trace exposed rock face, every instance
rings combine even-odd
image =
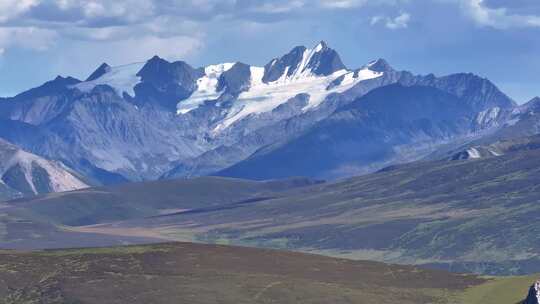
[[[242,63],[236,63],[228,70],[222,74],[219,78],[217,86],[217,91],[225,91],[225,93],[236,97],[242,92],[249,89],[251,76],[250,66],[246,64]]]
[[[106,63],[104,63],[97,68],[86,80],[87,81],[91,81],[95,80],[99,78],[105,74],[110,71],[111,67]]]
[[[147,103],[161,106],[167,110],[174,111],[179,101],[190,96],[197,87],[196,82],[198,78],[202,76],[202,69],[195,69],[183,61],[169,62],[157,56],[155,56],[148,61],[136,75],[141,80],[134,88],[135,95],[134,102],[140,106]]]
[[[530,287],[528,295],[526,299],[523,303],[524,304],[539,304],[540,302],[540,281],[538,281]]]
[[[0,199],[7,199],[21,196],[25,196],[56,192],[75,190],[88,187],[89,186],[83,178],[60,162],[47,160],[27,152],[7,142],[0,140]]]

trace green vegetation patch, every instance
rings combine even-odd
[[[79,255],[100,254],[122,255],[129,254],[140,254],[156,252],[167,252],[171,249],[166,244],[157,246],[155,245],[124,246],[114,247],[83,248],[79,249],[55,250],[50,250],[36,251],[35,253],[39,255],[46,256],[75,256]]]
[[[492,278],[487,282],[483,284],[469,288],[462,294],[457,297],[458,303],[471,304],[489,303],[490,304],[514,304],[518,303],[526,298],[530,286],[538,279],[538,275],[533,275],[529,276],[503,277]]]

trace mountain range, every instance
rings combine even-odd
[[[145,62],[112,67],[104,62],[85,80],[60,76],[38,87],[0,101],[0,137],[28,152],[59,162],[85,179],[89,185],[108,185],[126,182],[215,175],[257,179],[266,179],[299,176],[330,180],[373,172],[389,165],[423,159],[435,155],[450,146],[454,148],[531,120],[537,122],[528,113],[534,110],[538,100],[533,100],[526,106],[519,106],[487,79],[471,74],[461,73],[440,77],[395,70],[382,58],[355,69],[346,68],[336,51],[322,42],[311,48],[300,46],[260,67],[239,62],[225,63],[196,68],[183,61],[170,62],[156,56]]]

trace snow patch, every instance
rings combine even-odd
[[[521,118],[518,117],[514,118],[507,120],[505,124],[508,126],[512,126],[516,124],[521,120],[519,119]]]
[[[211,65],[205,68],[205,75],[197,80],[197,90],[187,99],[180,102],[177,107],[177,114],[185,114],[195,109],[204,104],[205,101],[218,99],[221,94],[221,92],[216,91],[220,75],[230,69],[236,63],[222,63],[224,64]]]
[[[501,109],[498,107],[493,107],[495,108],[488,109],[479,113],[477,117],[477,123],[480,125],[484,125],[488,124],[492,122],[497,118],[499,114]]]
[[[476,159],[481,158],[481,154],[480,153],[476,148],[469,148],[467,151],[468,154],[471,159]]]
[[[501,156],[502,154],[497,152],[493,150],[489,150],[490,153],[494,156]]]
[[[316,53],[321,51],[324,47],[322,42],[320,43],[316,46],[314,50]]]
[[[300,94],[309,94],[308,104],[303,108],[303,112],[317,107],[325,100],[328,95],[335,93],[343,93],[360,82],[366,80],[381,77],[384,73],[370,70],[368,65],[356,72],[344,69],[327,76],[320,76],[313,73],[317,66],[310,67],[309,63],[315,55],[323,50],[325,46],[321,43],[312,49],[305,49],[300,62],[294,71],[290,71],[288,66],[280,78],[275,81],[267,83],[263,82],[265,67],[250,66],[251,75],[249,89],[241,93],[230,108],[224,108],[225,118],[216,124],[212,132],[217,133],[229,127],[238,121],[248,116],[269,112]],[[222,93],[217,90],[218,81],[221,74],[231,68],[235,63],[223,63],[225,64],[212,65],[205,68],[205,75],[197,80],[197,90],[187,99],[179,102],[177,106],[177,115],[184,115],[201,106],[207,101],[218,99]],[[344,77],[339,85],[329,87],[338,77]],[[270,65],[274,65],[278,60],[273,60]]]
[[[113,88],[120,97],[125,93],[133,97],[135,96],[134,87],[141,81],[140,77],[136,75],[144,66],[146,62],[140,62],[121,66],[113,67],[106,73],[94,80],[80,83],[73,86],[83,92],[89,92],[99,85],[107,85]]]
[[[304,107],[304,111],[317,107],[325,100],[328,95],[335,93],[343,93],[358,83],[365,80],[379,77],[384,74],[366,69],[359,71],[355,79],[355,72],[344,70],[337,71],[331,75],[327,76],[320,76],[308,75],[304,73],[297,74],[287,77],[287,70],[280,79],[270,83],[264,83],[261,78],[264,73],[264,68],[257,67],[253,67],[251,84],[249,90],[241,93],[226,117],[213,131],[218,132],[229,127],[236,122],[250,115],[263,113],[271,111],[298,95],[304,93],[309,95],[309,99],[308,104]],[[333,81],[341,76],[345,77],[340,85],[327,89]]]
[[[379,60],[374,60],[372,61],[371,61],[366,65],[369,69],[369,67],[373,67],[378,61]]]

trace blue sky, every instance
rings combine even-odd
[[[261,65],[299,45],[311,46],[323,39],[340,53],[344,62],[351,68],[359,67],[371,60],[381,57],[387,59],[395,68],[408,70],[420,74],[433,73],[441,75],[457,72],[472,72],[492,80],[504,91],[520,103],[540,94],[540,0],[273,0],[0,0],[0,96],[10,96],[60,75],[84,78],[103,62],[116,65],[146,60],[156,54],[171,60],[184,60],[196,66],[228,61],[241,61],[251,64]]]

